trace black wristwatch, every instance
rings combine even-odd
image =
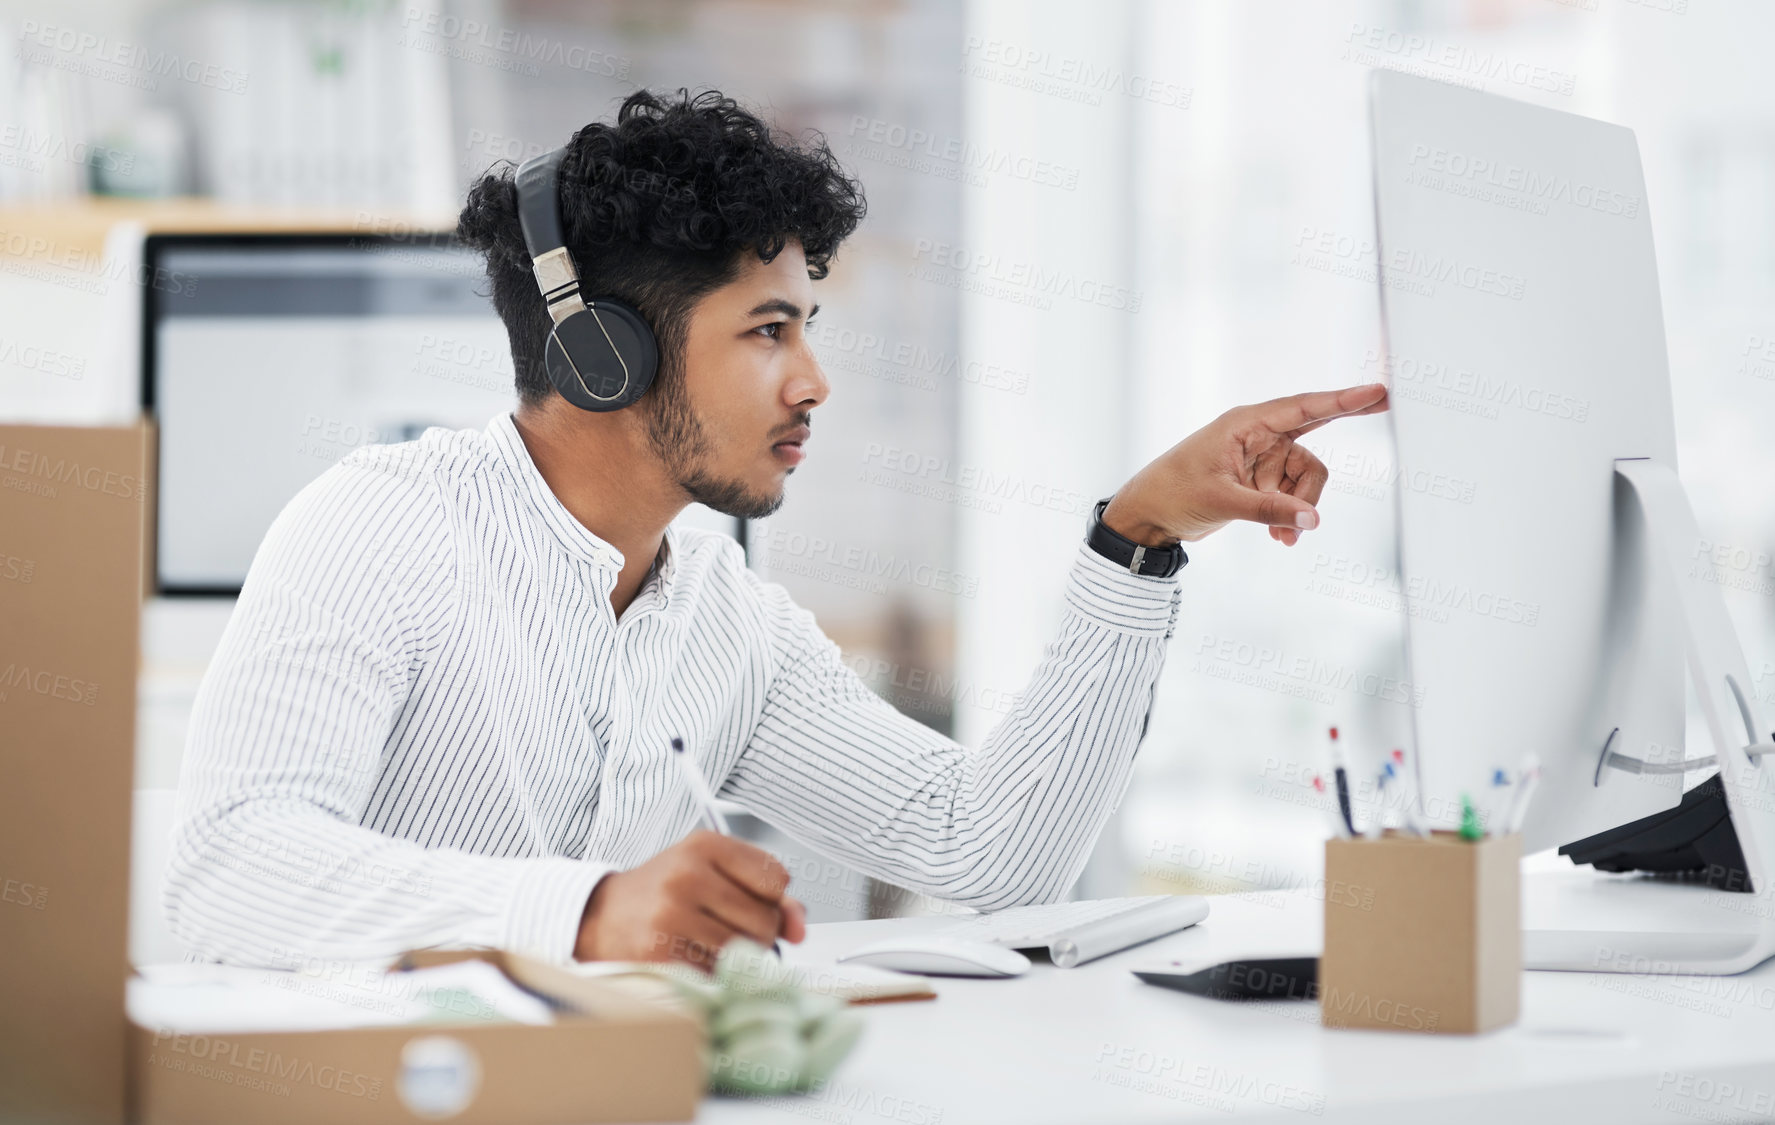
[[[1137,575],[1169,578],[1189,562],[1180,544],[1162,547],[1151,547],[1135,543],[1104,525],[1101,516],[1112,498],[1105,498],[1096,504],[1088,523],[1085,541],[1096,552]]]

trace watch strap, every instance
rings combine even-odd
[[[1180,544],[1158,547],[1138,544],[1107,527],[1102,521],[1102,516],[1111,498],[1105,498],[1095,505],[1087,526],[1086,542],[1094,551],[1136,575],[1155,577],[1170,577],[1187,564],[1188,558]]]

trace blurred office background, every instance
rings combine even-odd
[[[1762,48],[1775,39],[1775,9],[1754,0],[1136,0],[1082,6],[1050,0],[613,0],[64,1],[0,6],[9,45],[0,62],[0,417],[66,423],[130,418],[138,410],[141,275],[114,224],[305,223],[397,234],[448,227],[468,183],[492,164],[550,149],[634,88],[716,87],[762,109],[787,131],[819,130],[866,188],[871,214],[821,287],[815,337],[835,387],[782,512],[747,532],[753,562],[813,611],[866,680],[909,715],[976,746],[1010,706],[1058,621],[1064,577],[1090,505],[1171,444],[1234,404],[1380,379],[1365,76],[1372,67],[1401,69],[1631,126],[1639,137],[1662,276],[1681,463],[1764,701],[1775,706],[1775,444],[1775,98]],[[1407,740],[1386,424],[1363,418],[1311,438],[1337,475],[1321,506],[1325,524],[1291,551],[1242,526],[1197,545],[1137,776],[1079,887],[1087,895],[1310,885],[1326,820],[1309,781],[1333,723],[1361,761]],[[162,792],[176,784],[185,712],[232,602],[225,596],[153,598],[145,632],[139,786]],[[919,907],[778,840],[818,920]],[[312,471],[390,428],[370,417],[341,417],[323,446],[290,431]],[[478,419],[510,406],[507,357],[470,383]],[[240,381],[267,377],[249,346],[230,373]]]

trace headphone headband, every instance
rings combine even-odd
[[[566,149],[556,149],[529,159],[520,166],[515,176],[518,216],[535,277],[553,325],[545,350],[545,368],[551,383],[564,398],[583,409],[599,412],[620,409],[637,400],[651,385],[658,363],[657,340],[639,312],[624,303],[606,298],[585,299],[565,241],[559,206],[558,179]]]
[[[536,278],[552,320],[557,326],[586,307],[580,294],[577,273],[567,250],[558,206],[558,177],[565,150],[555,149],[525,161],[516,174],[519,219]]]
[[[565,156],[565,149],[555,149],[527,160],[516,173],[520,222],[529,252],[534,259],[551,250],[564,246],[565,240],[559,217],[557,186],[560,166]]]

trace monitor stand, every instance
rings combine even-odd
[[[1728,893],[1750,895],[1749,909],[1735,911],[1749,928],[1684,929],[1679,923],[1696,918],[1693,901],[1663,891],[1699,888],[1646,888],[1654,914],[1679,924],[1669,929],[1565,930],[1525,929],[1524,966],[1531,969],[1648,974],[1732,974],[1745,971],[1775,955],[1775,789],[1765,777],[1761,757],[1775,751],[1775,737],[1758,718],[1749,667],[1718,588],[1690,567],[1690,554],[1703,537],[1675,470],[1643,458],[1616,460],[1616,471],[1636,496],[1644,514],[1654,579],[1676,583],[1684,623],[1687,663],[1716,755],[1663,765],[1638,761],[1604,745],[1598,765],[1598,784],[1611,772],[1684,772],[1718,766],[1718,775],[1690,792],[1678,808],[1561,848],[1562,852],[1586,849],[1609,856],[1621,870],[1643,841],[1645,856],[1661,855],[1667,872],[1690,860],[1672,858],[1687,847],[1700,862],[1699,882]],[[1707,803],[1721,801],[1736,854],[1719,836],[1719,812]],[[1684,822],[1695,829],[1688,841],[1670,838]],[[1617,889],[1628,894],[1643,888],[1630,883]]]
[[[1752,888],[1721,780],[1717,774],[1684,793],[1679,805],[1560,847],[1559,854],[1569,857],[1574,864],[1612,873],[1647,872],[1730,892],[1748,892]]]

